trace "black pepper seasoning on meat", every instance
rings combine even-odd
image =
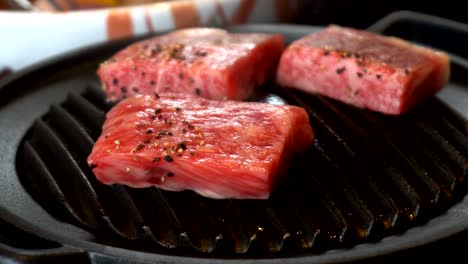
[[[167,175],[167,177],[173,177],[174,175],[174,173],[170,172],[168,172]]]
[[[152,134],[153,132],[153,130],[152,129],[148,129],[146,132],[146,134]]]
[[[186,150],[187,148],[185,144],[185,142],[181,142],[177,144],[177,147],[183,150]]]
[[[323,53],[324,56],[328,56],[330,53],[330,51],[329,50],[325,50]]]
[[[140,90],[136,87],[132,87],[132,91],[136,93],[140,92],[138,91]]]
[[[137,151],[143,149],[145,145],[141,143],[135,148]]]
[[[201,90],[198,88],[195,89],[195,94],[197,95],[201,95]]]
[[[162,108],[156,108],[155,110],[155,114],[158,114],[162,112]]]
[[[410,71],[406,68],[405,67],[404,73],[407,75],[409,75]]]
[[[383,75],[377,74],[376,73],[376,78],[380,80],[382,76]]]
[[[153,162],[158,162],[162,159],[159,157],[155,157],[153,160]]]
[[[207,52],[206,51],[202,51],[198,50],[193,54],[196,56],[203,57],[207,55]]]
[[[184,79],[184,75],[181,71],[178,75],[179,79],[183,80]]]
[[[153,86],[155,85],[155,81],[153,80],[152,80],[148,83]]]
[[[122,93],[127,93],[127,88],[125,86],[121,86],[120,89]]]
[[[360,78],[364,77],[363,76],[363,73],[359,72],[356,72],[357,76]]]
[[[174,160],[171,156],[167,155],[165,155],[164,158],[165,161],[169,162],[173,162]]]
[[[118,79],[116,78],[114,78],[112,82],[114,86],[115,85],[118,85]]]
[[[339,74],[343,73],[346,69],[346,67],[344,66],[336,69],[336,73]]]
[[[158,93],[154,92],[153,95],[154,93],[155,98],[158,98],[159,100],[160,97]]]
[[[341,54],[342,58],[347,58],[351,57],[351,54],[349,52],[345,51],[344,50]]]

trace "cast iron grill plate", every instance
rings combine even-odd
[[[135,189],[119,185],[108,186],[97,181],[87,164],[86,159],[101,131],[101,126],[110,107],[97,83],[91,82],[83,93],[70,93],[64,102],[52,105],[47,113],[35,122],[22,141],[17,157],[17,167],[21,181],[30,194],[51,214],[60,220],[69,222],[93,233],[98,243],[150,252],[168,252],[172,254],[197,254],[219,256],[247,255],[264,257],[281,255],[288,256],[303,253],[318,253],[335,248],[351,247],[360,243],[378,241],[386,236],[401,233],[413,226],[422,224],[445,211],[465,195],[468,158],[468,128],[465,119],[435,97],[404,116],[388,116],[348,106],[333,100],[296,91],[286,91],[272,84],[265,88],[266,94],[251,99],[257,101],[278,101],[301,106],[307,110],[317,138],[311,148],[294,160],[282,185],[273,192],[270,200],[211,200],[190,192],[168,192],[155,188]]]

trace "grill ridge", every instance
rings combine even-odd
[[[137,189],[119,185],[107,186],[97,181],[85,161],[100,133],[106,112],[111,108],[97,85],[90,84],[82,94],[70,94],[62,104],[52,106],[47,114],[36,122],[25,137],[19,161],[27,165],[25,172],[20,176],[28,191],[49,211],[65,215],[75,223],[95,232],[96,236],[117,236],[129,243],[136,242],[146,251],[170,249],[183,251],[189,248],[200,253],[265,255],[282,253],[321,252],[329,249],[352,246],[367,241],[377,241],[383,237],[403,231],[414,225],[422,223],[446,209],[465,193],[464,179],[467,173],[468,147],[468,125],[461,116],[437,100],[432,100],[415,111],[402,117],[390,117],[351,107],[326,98],[272,88],[286,102],[304,107],[308,112],[317,137],[313,146],[293,162],[287,178],[267,201],[235,200],[211,200],[187,191],[176,193],[153,188]]]

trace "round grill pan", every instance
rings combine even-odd
[[[390,118],[365,111],[360,111],[325,98],[281,91],[272,85],[268,90],[288,102],[304,106],[317,127],[318,139],[313,148],[295,163],[292,173],[304,178],[303,172],[317,170],[308,184],[315,188],[304,190],[312,192],[290,198],[291,193],[281,192],[265,203],[231,201],[228,206],[204,199],[189,193],[180,194],[162,193],[155,189],[140,192],[124,187],[102,187],[90,177],[83,181],[80,177],[89,173],[82,162],[88,144],[98,136],[107,106],[99,92],[95,72],[98,63],[134,39],[83,50],[35,67],[12,77],[1,88],[0,126],[2,183],[4,191],[0,195],[2,218],[28,231],[67,246],[74,255],[79,248],[95,258],[111,256],[141,263],[158,261],[176,263],[240,262],[328,263],[359,259],[424,244],[464,230],[468,221],[463,213],[466,206],[464,198],[468,151],[466,120],[438,99],[434,99],[403,118]],[[468,64],[454,55],[452,79],[448,87],[439,96],[444,102],[457,106],[457,93],[464,93]],[[159,212],[167,218],[173,217],[163,236],[159,236],[140,207],[147,200],[161,202],[157,208],[169,207]],[[290,40],[321,28],[292,26],[258,26],[252,25],[232,29],[251,31],[273,31],[283,33]],[[374,166],[362,166],[369,160],[407,174],[386,172],[378,176],[391,178],[365,177]],[[225,218],[229,225],[248,230],[232,231],[234,239],[228,240],[228,232],[215,233]],[[190,217],[200,212],[210,214],[214,208],[221,212],[223,219],[204,218]],[[358,140],[378,151],[380,159],[374,160]],[[359,154],[357,159],[351,159],[341,153],[345,150]],[[327,166],[309,166],[310,156],[316,163]],[[239,219],[227,216],[226,210],[239,215]],[[223,241],[240,242],[234,245],[223,244]],[[254,100],[269,100],[264,95]],[[411,173],[419,169],[426,170],[421,173]],[[206,239],[206,232],[213,239]],[[292,183],[291,188],[299,188]]]

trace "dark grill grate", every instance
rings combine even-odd
[[[276,90],[287,102],[306,107],[318,139],[312,147],[295,160],[284,183],[267,201],[211,200],[189,192],[172,193],[153,188],[137,189],[117,185],[107,186],[97,181],[85,161],[99,133],[109,106],[98,87],[90,86],[82,95],[71,94],[62,105],[53,105],[48,113],[35,123],[27,135],[19,152],[18,165],[26,168],[20,177],[27,190],[53,215],[94,232],[97,238],[120,237],[119,246],[131,248],[138,244],[138,249],[148,251],[172,249],[176,252],[208,252],[227,255],[243,253],[265,256],[271,254],[317,253],[328,249],[352,246],[362,242],[377,241],[385,236],[401,232],[443,212],[464,195],[468,160],[468,126],[465,120],[435,98],[409,114],[399,117],[387,116],[353,108],[335,101],[298,92]],[[108,244],[105,239],[97,239]]]

